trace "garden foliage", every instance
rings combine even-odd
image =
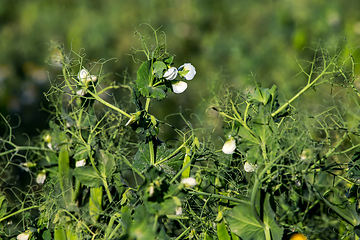
[[[9,132],[1,138],[1,159],[6,163],[1,166],[0,221],[1,236],[20,239],[216,239],[270,240],[289,239],[295,232],[312,239],[354,239],[360,236],[360,221],[358,183],[360,178],[359,161],[360,155],[359,98],[354,71],[357,66],[351,52],[345,59],[342,49],[327,50],[318,45],[313,50],[313,60],[298,62],[301,74],[307,76],[307,81],[295,96],[289,99],[280,98],[278,87],[265,88],[257,81],[247,90],[223,86],[212,97],[208,111],[222,123],[224,144],[221,150],[212,142],[215,132],[191,119],[186,119],[182,113],[176,114],[177,122],[183,122],[182,128],[176,128],[171,121],[159,119],[151,113],[151,108],[156,108],[158,101],[166,101],[168,94],[180,94],[192,85],[190,80],[207,82],[197,78],[195,68],[191,63],[177,64],[175,55],[168,52],[164,34],[153,28],[154,45],[148,44],[151,39],[138,33],[142,46],[133,53],[134,60],[141,61],[134,81],[125,79],[123,83],[109,82],[103,68],[107,60],[89,61],[84,53],[66,52],[63,47],[57,46],[57,59],[63,74],[51,82],[51,87],[45,95],[51,104],[52,118],[49,123],[50,128],[26,146],[18,146],[13,143],[12,128],[5,117],[0,115]],[[31,175],[33,180],[25,192],[10,185],[12,166],[18,166]],[[322,102],[307,107],[293,104],[304,96],[307,91],[328,92]],[[173,139],[161,139],[159,135],[164,127],[170,128],[177,137]],[[111,95],[115,91],[121,91],[124,97],[120,100]]]

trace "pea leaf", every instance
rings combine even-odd
[[[153,72],[152,67],[151,60],[149,60],[142,63],[138,70],[137,75],[136,83],[139,91],[142,96],[147,97],[155,98],[159,100],[160,100],[166,97],[166,91],[167,87],[163,84],[159,85],[155,87],[151,86],[152,74],[158,75],[162,75],[162,71],[166,68],[165,64],[157,63],[155,67],[156,72]]]
[[[101,149],[99,154],[97,156],[99,164],[99,170],[102,176],[102,177],[107,178],[111,177],[114,172],[116,169],[116,165],[114,160],[114,156],[108,152],[105,152],[107,151]]]
[[[231,210],[226,212],[225,219],[229,224],[230,230],[244,240],[254,240],[252,239],[261,240],[266,240],[265,235],[263,227],[258,222],[253,214],[251,204],[249,203],[240,203],[235,207]],[[263,218],[262,220],[264,223],[270,230],[273,239],[282,239],[283,232],[283,228],[278,226],[275,220],[275,215],[270,205],[269,196],[267,193],[264,200],[264,204],[261,206],[263,209]],[[260,212],[260,203],[256,205],[257,212]]]
[[[89,187],[93,187],[95,188],[100,187],[103,183],[102,179],[101,178],[98,174],[92,167],[88,166],[84,166],[82,167],[78,167],[74,169],[73,174],[77,180],[78,180],[83,184]]]
[[[150,154],[149,147],[147,144],[143,143],[139,145],[139,149],[135,155],[133,165],[133,167],[142,173],[150,166]]]
[[[157,78],[162,78],[163,76],[163,72],[166,68],[166,66],[164,62],[160,61],[156,61],[152,66],[153,70],[153,75],[154,73]]]

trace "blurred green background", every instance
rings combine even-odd
[[[360,46],[360,0],[341,0],[302,0],[222,1],[176,0],[86,1],[63,0],[59,1],[37,0],[28,1],[0,0],[0,111],[5,116],[10,116],[12,125],[17,127],[15,131],[17,138],[15,142],[26,141],[25,132],[30,138],[47,127],[48,113],[40,109],[47,104],[42,94],[50,87],[49,79],[55,79],[60,72],[58,68],[52,67],[46,62],[51,41],[64,44],[65,48],[77,52],[84,48],[88,58],[92,60],[118,58],[118,61],[111,61],[105,65],[105,72],[113,73],[109,76],[115,81],[122,82],[121,76],[125,70],[135,79],[138,66],[127,54],[131,53],[131,47],[140,48],[139,36],[134,36],[135,28],[143,34],[151,34],[149,27],[139,25],[147,22],[155,28],[161,27],[166,34],[169,52],[176,54],[175,67],[190,61],[196,68],[197,74],[183,94],[178,95],[170,93],[167,101],[153,103],[153,111],[159,112],[155,116],[162,120],[167,114],[179,111],[179,105],[183,110],[188,109],[202,116],[209,105],[207,100],[212,90],[218,91],[221,83],[233,85],[241,91],[253,83],[253,76],[266,88],[275,83],[285,97],[289,98],[306,82],[304,77],[294,77],[299,71],[295,58],[310,60],[314,52],[303,48],[307,46],[314,47],[320,40],[330,46],[344,46],[344,37],[350,47]],[[360,55],[355,51],[355,60],[360,59]]]

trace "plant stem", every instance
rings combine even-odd
[[[131,115],[122,110],[107,102],[101,98],[97,95],[93,93],[90,91],[87,92],[98,101],[110,108],[111,108],[124,115],[129,118],[131,118]]]
[[[150,159],[150,163],[151,165],[155,165],[155,155],[154,150],[153,137],[150,137],[149,139],[149,143]]]
[[[35,205],[37,206],[32,206],[27,208],[21,209],[4,217],[2,218],[0,218],[0,222],[1,222],[7,219],[8,218],[9,218],[13,216],[22,212],[24,212],[31,209],[37,208],[41,207],[39,206]]]
[[[204,192],[196,191],[197,190],[193,190],[188,192],[190,193],[188,194],[192,194],[199,195],[208,196],[221,199],[228,200],[233,202],[242,203],[251,203],[248,201],[235,198],[222,195],[217,194],[213,194]]]
[[[310,88],[321,78],[326,74],[327,74],[326,71],[330,66],[329,64],[320,74],[319,76],[315,78],[312,82],[307,84],[304,88],[299,91],[296,95],[283,105],[270,115],[273,117],[274,117],[279,113],[282,111],[302,94],[308,90]]]

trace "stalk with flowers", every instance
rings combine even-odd
[[[308,83],[290,101],[279,97],[277,87],[265,88],[255,81],[255,88],[241,92],[225,86],[213,97],[208,108],[216,112],[223,125],[223,143],[221,147],[214,143],[212,130],[187,119],[180,113],[176,117],[186,126],[181,129],[175,128],[170,121],[160,120],[152,114],[151,107],[157,103],[153,99],[165,101],[168,94],[184,92],[196,74],[195,67],[190,63],[175,65],[175,56],[168,52],[164,36],[152,28],[155,41],[153,47],[139,34],[142,45],[134,54],[143,53],[145,57],[139,66],[135,80],[121,84],[109,81],[103,70],[104,61],[92,62],[85,57],[72,51],[67,55],[62,47],[56,46],[61,60],[62,73],[45,95],[52,104],[53,119],[49,123],[50,129],[41,133],[40,137],[29,146],[16,146],[10,136],[4,137],[0,157],[12,165],[15,156],[22,159],[22,163],[17,165],[33,176],[34,180],[26,193],[18,197],[18,205],[6,200],[4,193],[0,194],[0,234],[7,237],[21,239],[207,239],[262,239],[266,240],[291,239],[315,239],[319,236],[340,236],[344,239],[357,239],[360,220],[357,205],[359,198],[357,192],[358,188],[359,130],[354,121],[358,107],[356,99],[360,96],[355,85],[355,63],[351,54],[343,59],[341,50],[331,54],[320,47],[314,50],[314,59],[306,64],[298,64]],[[319,112],[308,112],[292,104],[307,91],[327,84],[331,86],[332,94],[328,104]],[[166,124],[176,133],[176,139],[160,139],[159,134]],[[116,101],[117,90],[131,101]],[[339,99],[347,104],[336,104]]]

